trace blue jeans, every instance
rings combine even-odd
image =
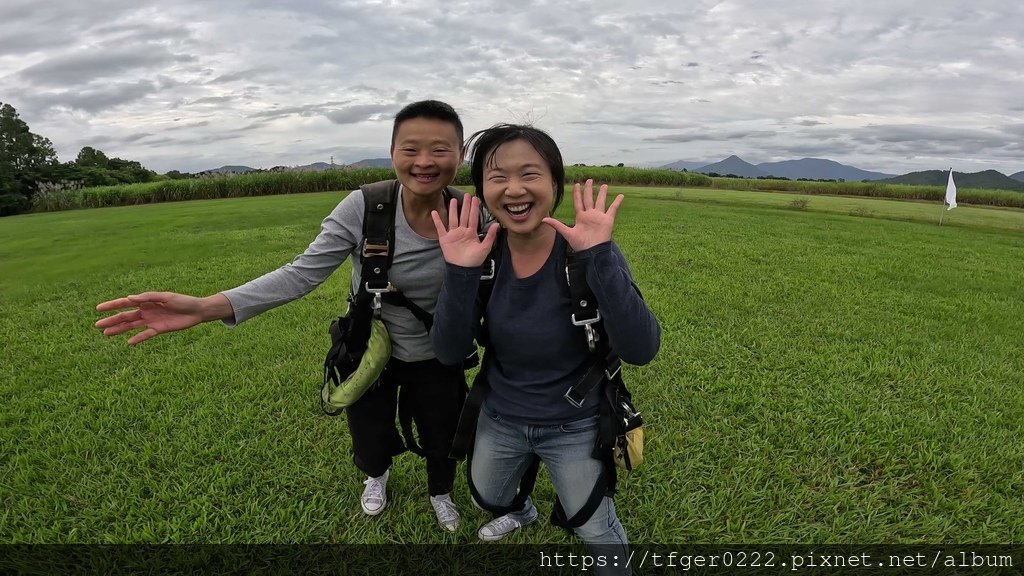
[[[509,422],[488,407],[485,401],[478,420],[470,473],[475,487],[486,503],[505,507],[514,500],[520,480],[535,453],[541,459],[548,471],[555,490],[569,519],[582,508],[603,471],[603,464],[591,456],[598,434],[598,416],[559,425],[540,426]],[[616,514],[613,500],[606,496],[588,521],[574,530],[594,555],[604,555],[607,565],[603,568],[595,566],[596,574],[630,574],[624,565],[629,553],[626,534]],[[532,501],[528,498],[522,510],[508,514],[524,525],[536,519],[538,512]],[[618,556],[618,568],[613,566],[612,556]]]

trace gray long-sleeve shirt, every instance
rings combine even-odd
[[[581,408],[573,407],[563,396],[593,362],[582,328],[571,324],[572,305],[565,273],[566,241],[558,234],[551,254],[540,270],[527,278],[516,278],[512,269],[507,243],[499,236],[501,254],[492,292],[485,313],[491,354],[488,379],[491,390],[486,403],[507,419],[530,424],[545,425],[565,423],[596,414],[598,405],[598,389],[592,390]],[[616,245],[609,241],[576,254],[584,267],[588,284],[595,294],[611,345],[624,362],[640,366],[652,360],[660,345],[660,327],[633,283],[626,261]],[[469,268],[448,264],[435,315],[432,339],[438,359],[447,365],[461,361],[480,327],[481,311],[473,303],[480,283],[481,267]]]
[[[234,319],[225,321],[228,326],[235,326],[261,313],[306,295],[326,280],[349,256],[361,241],[364,210],[364,196],[359,190],[347,195],[323,221],[318,235],[303,253],[295,257],[292,262],[238,287],[223,292],[234,309]],[[433,313],[444,272],[444,262],[437,240],[420,236],[409,225],[404,214],[401,189],[396,203],[395,226],[395,256],[388,276],[392,284],[412,301],[429,313]],[[383,304],[382,317],[389,330],[393,347],[392,357],[409,362],[431,359],[434,355],[430,339],[422,323],[404,307]],[[353,255],[353,271],[350,282],[353,290],[357,289],[360,267],[357,255]],[[344,302],[339,302],[339,314],[344,312]]]

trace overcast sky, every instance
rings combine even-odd
[[[81,146],[91,146],[158,171],[197,171],[235,163],[259,168],[388,156],[392,114],[411,101],[433,97],[453,104],[470,132],[500,121],[529,121],[554,135],[568,163],[654,165],[679,160],[715,162],[733,153],[752,163],[812,157],[828,158],[864,169],[894,173],[951,167],[965,173],[992,168],[1008,174],[1024,170],[1024,6],[1020,0],[707,1],[703,0],[481,1],[437,0],[219,0],[215,2],[124,0],[4,0],[0,5],[0,101],[13,105],[34,132],[50,138],[62,161],[73,160]]]

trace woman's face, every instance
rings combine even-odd
[[[407,120],[399,126],[391,153],[393,167],[397,177],[407,192],[419,197],[440,197],[441,191],[453,181],[462,158],[459,136],[455,126],[448,122],[436,119],[419,117]]]
[[[542,226],[542,219],[551,215],[555,189],[555,184],[548,164],[526,140],[512,140],[497,147],[485,164],[483,172],[483,198],[488,208],[501,224],[511,233],[530,234]]]

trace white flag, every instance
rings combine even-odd
[[[945,202],[948,206],[947,211],[957,207],[956,196],[957,189],[953,177],[953,171],[951,167],[949,174],[945,197]]]

